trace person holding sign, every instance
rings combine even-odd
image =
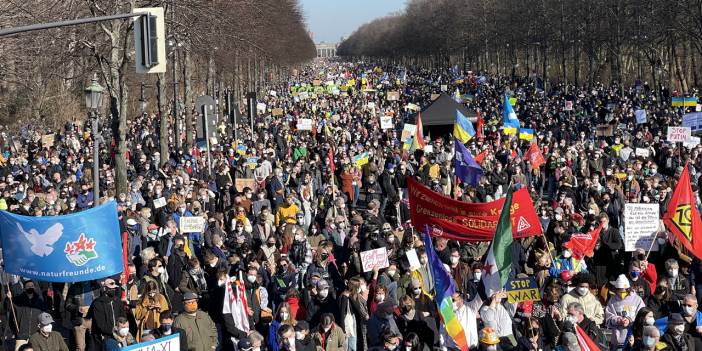
[[[612,333],[610,341],[612,346],[616,345],[620,348],[624,346],[629,327],[639,310],[645,306],[643,301],[635,292],[631,291],[630,283],[626,276],[622,274],[617,277],[616,281],[610,283],[615,294],[610,299],[605,310],[605,325]]]

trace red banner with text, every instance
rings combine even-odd
[[[408,177],[408,186],[411,222],[415,229],[420,230],[427,224],[431,235],[454,240],[475,242],[492,240],[494,235],[502,206],[505,198],[486,203],[467,203],[455,200],[437,193],[426,187],[414,179]],[[510,211],[514,239],[538,235],[542,233],[541,223],[535,211],[532,200],[527,189],[523,188],[513,193],[513,201]]]

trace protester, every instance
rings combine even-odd
[[[215,325],[210,316],[198,309],[198,297],[193,293],[187,293],[182,296],[185,307],[184,312],[178,315],[173,322],[173,327],[184,330],[187,338],[187,343],[189,350],[198,351],[208,351],[216,349],[218,344],[217,331]]]
[[[35,350],[44,351],[68,351],[68,347],[64,341],[62,335],[58,332],[53,330],[53,325],[54,321],[50,314],[43,312],[38,316],[39,326],[38,324],[39,331],[35,332],[29,339],[29,342]]]

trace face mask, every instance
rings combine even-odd
[[[684,325],[677,325],[672,328],[675,333],[677,334],[681,334],[683,333],[685,329]]]
[[[421,294],[422,291],[421,288],[416,288],[414,289],[413,290],[414,294],[417,295]]]
[[[655,318],[651,317],[647,317],[645,320],[645,324],[648,325],[654,325],[655,321]]]
[[[563,257],[566,258],[570,258],[572,254],[570,250],[565,250],[563,253]]]
[[[627,178],[629,181],[633,180],[633,175],[629,175],[628,177],[627,175]]]
[[[678,269],[670,269],[669,271],[668,269],[668,274],[672,277],[674,278],[677,277],[678,273]]]
[[[161,324],[161,329],[165,332],[170,332],[172,327],[172,324]]]
[[[628,291],[625,291],[617,293],[617,297],[618,295],[621,299],[625,299],[628,295],[629,293]]]
[[[48,334],[52,332],[52,324],[50,324],[41,327],[42,332],[45,332],[43,333]]]
[[[589,289],[587,288],[578,288],[577,291],[580,296],[586,296],[589,291]]]
[[[483,272],[474,272],[474,281],[480,281],[482,273]]]
[[[643,340],[643,344],[648,347],[651,347],[655,345],[655,338],[653,337],[648,336],[644,336],[642,342]]]
[[[123,337],[127,336],[129,333],[129,328],[120,328],[119,331],[119,335]]]
[[[281,312],[281,319],[283,320],[287,320],[289,316],[289,313],[285,312]]]
[[[163,274],[165,271],[166,270],[162,267],[158,267],[157,271],[159,274]]]
[[[382,302],[384,300],[385,296],[384,294],[377,294],[376,297],[376,301],[378,302]]]
[[[426,257],[422,257],[420,260],[421,264],[423,264],[423,265],[427,263],[427,259]]]
[[[35,289],[33,288],[29,288],[25,289],[26,294],[31,295],[33,295],[35,291]]]
[[[570,322],[572,324],[577,324],[577,320],[575,316],[569,315],[566,317],[566,321]]]
[[[224,286],[226,282],[223,280],[218,280],[218,283],[217,283],[219,287],[220,287]]]
[[[256,281],[257,277],[258,276],[252,275],[247,275],[247,278],[248,282],[253,283]]]
[[[453,264],[457,264],[458,263],[460,258],[458,257],[453,256],[450,258],[450,262]]]
[[[293,337],[286,339],[286,341],[287,345],[292,346],[294,346],[296,341],[296,339],[293,335]]]
[[[114,288],[110,288],[105,291],[107,297],[113,298],[116,294],[116,289]]]
[[[666,242],[665,238],[658,238],[656,239],[659,245],[661,245],[665,244],[665,240]]]
[[[388,276],[392,278],[395,275],[396,271],[392,270],[388,270],[387,273]]]
[[[329,290],[328,289],[324,289],[319,291],[319,296],[323,299],[327,297],[328,295]]]
[[[630,272],[630,273],[632,280],[636,281],[639,277],[641,274],[641,272],[639,271],[634,271]]]
[[[694,312],[693,308],[688,306],[684,306],[683,309],[684,314],[687,316],[692,316]]]
[[[214,268],[217,264],[217,262],[210,262],[209,265],[210,267]]]
[[[296,333],[295,331],[295,336],[297,340],[303,340],[304,338],[304,336],[302,332],[298,331]]]
[[[497,351],[497,345],[491,345],[487,346],[486,350],[489,351]]]

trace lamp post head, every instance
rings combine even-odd
[[[86,108],[90,110],[97,110],[100,108],[104,89],[98,82],[97,74],[94,74],[91,84],[84,90],[86,104]]]

